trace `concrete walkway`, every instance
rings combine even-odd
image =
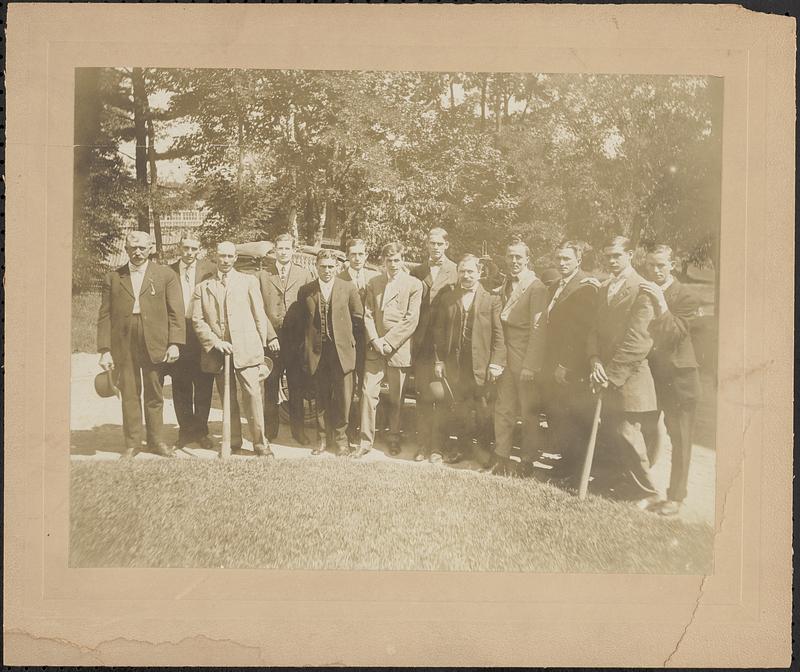
[[[71,460],[116,460],[123,449],[120,401],[114,397],[104,399],[96,396],[92,380],[99,371],[97,355],[78,353],[72,355],[71,396]],[[689,494],[681,512],[681,518],[685,521],[714,523],[715,452],[706,446],[694,445],[689,484]],[[407,442],[398,457],[390,457],[378,448],[361,459],[365,462],[378,461],[404,462],[419,468],[437,468],[478,469],[478,463],[466,461],[453,466],[413,462],[415,446]],[[331,454],[311,458],[309,447],[300,447],[291,439],[288,427],[282,425],[278,437],[272,444],[272,450],[278,459],[337,459]],[[168,377],[165,382],[164,419],[168,436],[177,437],[177,423],[171,396],[171,384]],[[669,446],[653,469],[654,478],[662,491],[666,488],[669,478]],[[215,391],[209,422],[211,433],[217,444],[221,436],[222,414],[220,402]],[[179,459],[218,459],[217,451],[204,450],[196,446],[190,446],[175,453]],[[247,439],[246,424],[243,420],[244,446],[233,459],[246,459],[252,455],[252,445]],[[135,460],[164,459],[149,453],[139,453]]]

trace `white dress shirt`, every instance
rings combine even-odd
[[[291,262],[283,264],[276,262],[276,268],[278,272],[279,278],[284,282],[287,280],[291,265]]]
[[[141,313],[139,297],[149,261],[145,261],[141,266],[134,266],[130,261],[128,265],[134,296],[134,305],[132,310],[132,314],[137,315]]]
[[[429,267],[432,279],[435,284],[439,272],[441,267],[441,264],[435,265],[430,264]]]
[[[191,318],[192,313],[191,306],[191,301],[195,284],[197,263],[195,262],[188,266],[181,260],[179,263],[179,275],[181,283],[183,295],[185,311],[185,315],[187,319]]]
[[[348,273],[352,281],[357,287],[359,290],[363,290],[365,288],[366,284],[364,269],[363,268],[357,271],[356,271],[351,267],[348,268]]]
[[[333,279],[326,283],[321,280],[318,280],[320,288],[320,291],[326,303],[330,303],[330,299],[333,285],[335,280]]]
[[[462,288],[463,295],[460,298],[462,308],[465,313],[469,311],[474,301],[476,294],[477,290],[477,286],[475,286],[471,289]]]

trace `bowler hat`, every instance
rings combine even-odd
[[[270,374],[274,367],[273,361],[268,357],[265,356],[263,363],[259,364],[259,370],[258,377],[259,381],[265,380]]]
[[[453,403],[453,394],[448,382],[443,376],[441,379],[435,379],[429,383],[429,390],[434,400],[438,402]]]
[[[114,396],[119,396],[119,390],[117,386],[117,376],[114,369],[108,369],[110,370],[105,370],[96,375],[94,382],[95,392],[101,397],[106,398]]]

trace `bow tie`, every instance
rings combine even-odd
[[[440,260],[435,262],[433,261],[429,261],[429,266],[432,267],[438,267],[442,265],[444,261]]]

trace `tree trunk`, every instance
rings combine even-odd
[[[162,233],[160,222],[160,215],[157,200],[157,191],[158,187],[157,182],[158,179],[155,146],[154,148],[155,136],[153,121],[150,117],[147,122],[148,151],[147,151],[150,175],[148,190],[149,209],[152,214],[154,235],[157,255],[161,258],[163,251]]]
[[[148,207],[147,145],[147,137],[146,122],[149,107],[147,99],[143,68],[132,68],[132,83],[134,110],[135,160],[135,168],[137,188],[137,229],[145,232],[150,233],[150,225]]]
[[[327,218],[327,208],[328,206],[327,199],[323,200],[322,209],[320,213],[317,227],[314,238],[314,246],[317,247],[321,246],[326,226]]]

